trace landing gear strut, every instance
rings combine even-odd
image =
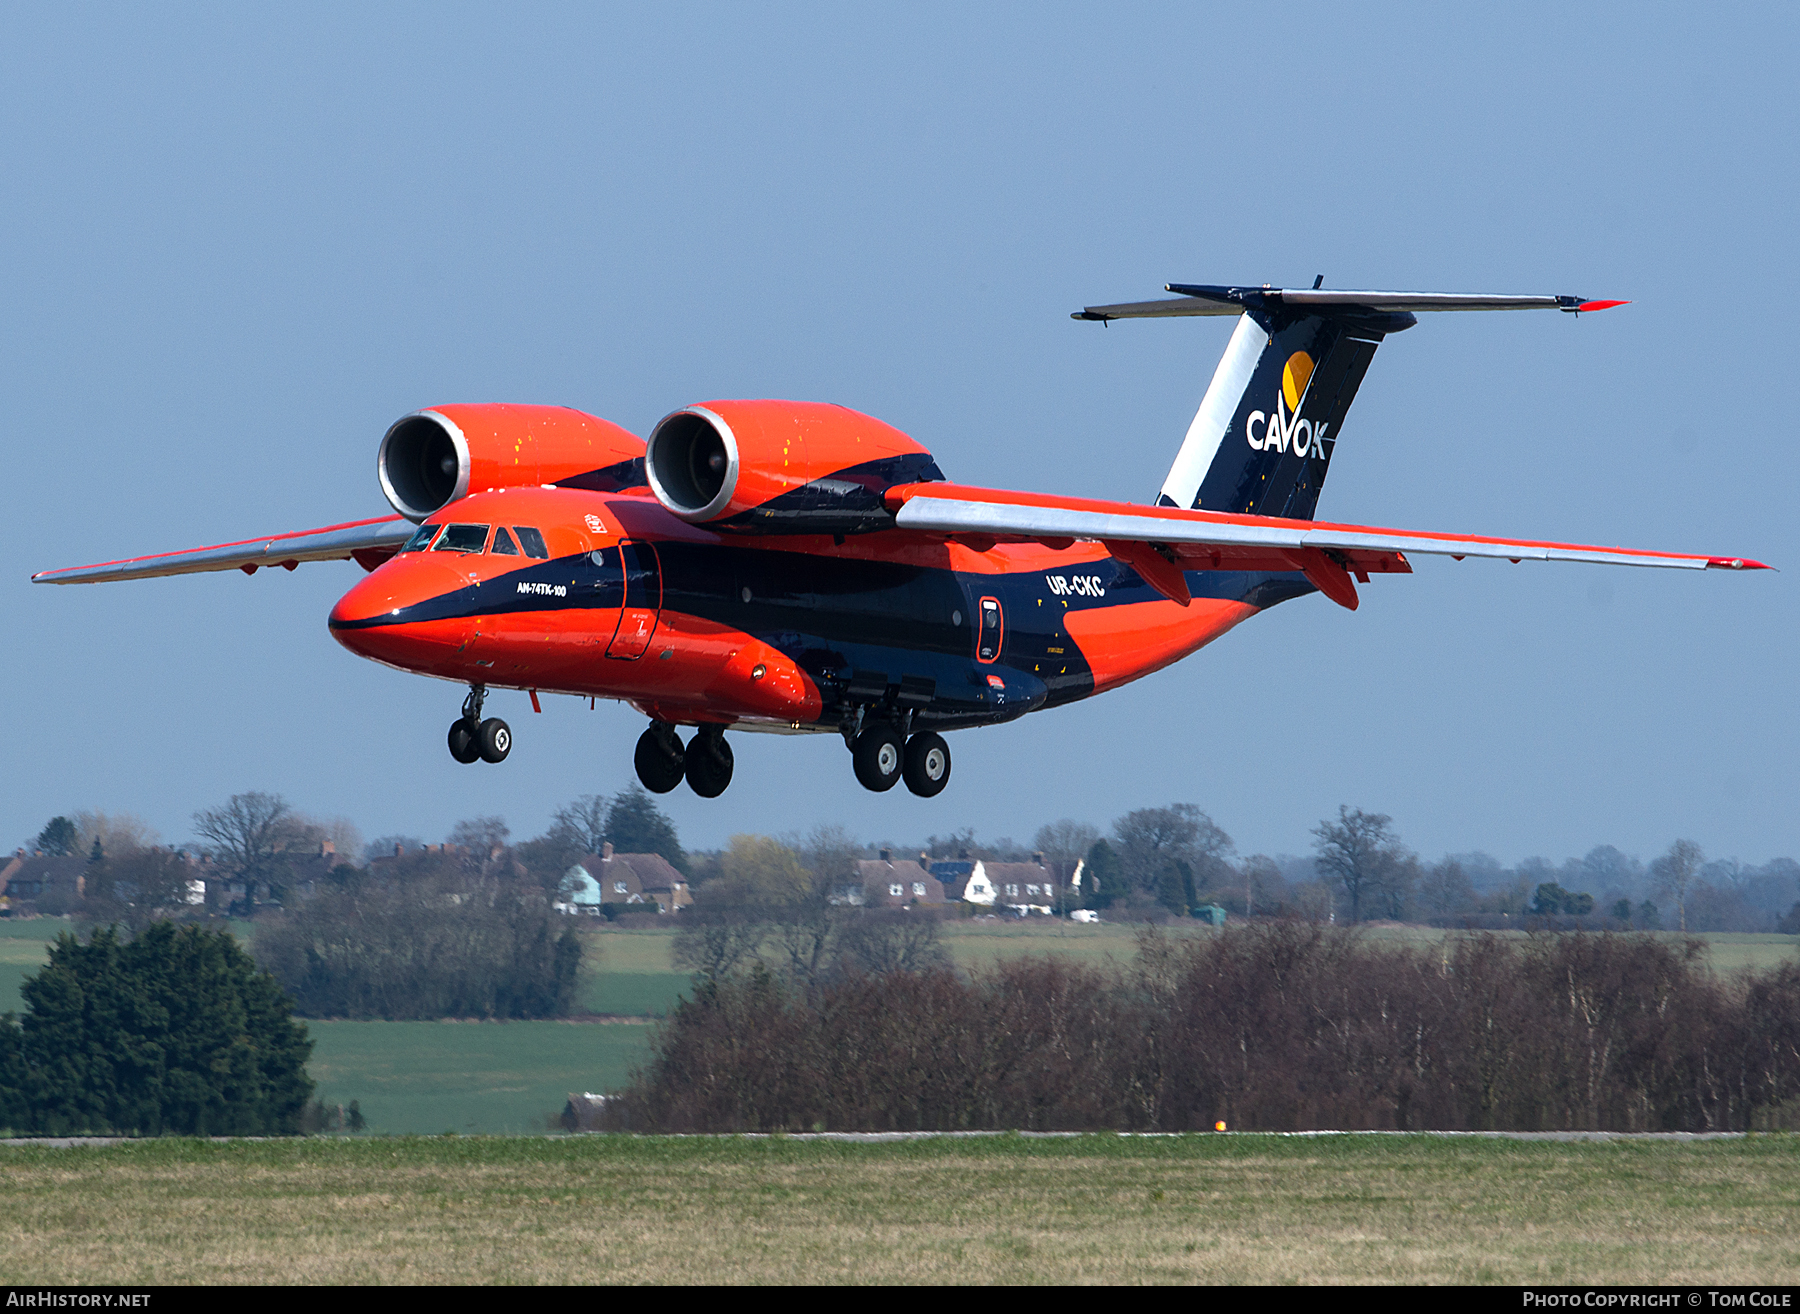
[[[730,783],[734,762],[732,750],[725,740],[722,726],[715,724],[701,724],[686,749],[684,759],[687,782],[696,794],[704,798],[713,798],[723,793]]]
[[[637,742],[633,762],[641,782],[651,793],[664,794],[670,792],[681,782],[687,769],[683,745],[673,726],[665,722],[653,721]]]
[[[486,692],[485,686],[472,684],[463,706],[463,715],[451,725],[447,738],[450,754],[459,763],[470,764],[480,759],[497,765],[508,757],[512,743],[510,728],[505,721],[495,718],[481,719]]]

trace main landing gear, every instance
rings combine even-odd
[[[473,685],[464,703],[462,716],[451,725],[448,735],[448,745],[451,756],[459,763],[471,764],[478,760],[496,764],[505,760],[510,752],[512,742],[510,727],[500,718],[482,719],[481,715],[486,691],[484,686]]]
[[[911,792],[921,797],[933,797],[942,791],[948,783],[951,767],[950,752],[944,739],[934,732],[921,732],[904,739],[899,729],[884,723],[877,723],[847,736],[856,777],[866,789],[883,793],[903,779]]]
[[[731,781],[734,765],[732,750],[724,737],[724,726],[703,723],[685,746],[673,726],[665,722],[653,721],[638,740],[634,755],[634,764],[641,782],[651,792],[661,794],[671,792],[685,778],[695,793],[704,798],[713,798],[723,793]]]

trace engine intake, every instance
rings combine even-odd
[[[643,485],[643,442],[619,426],[572,408],[505,404],[458,404],[430,408],[403,417],[386,432],[378,452],[378,475],[385,494],[397,512],[416,522],[468,494],[502,488],[545,484],[608,491]]]
[[[895,484],[944,479],[928,451],[900,431],[876,419],[841,406],[783,401],[713,401],[680,409],[660,421],[647,441],[645,467],[649,484],[661,504],[680,518],[730,532],[773,534],[864,533],[893,527],[881,495]]]

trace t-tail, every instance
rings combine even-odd
[[[1317,283],[1310,289],[1168,284],[1176,299],[1089,307],[1073,317],[1087,320],[1236,315],[1241,317],[1159,494],[1158,505],[1311,520],[1344,420],[1375,352],[1385,336],[1414,326],[1418,311],[1553,309],[1577,314],[1627,303],[1566,296],[1524,296],[1322,290]]]

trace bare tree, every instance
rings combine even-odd
[[[600,853],[608,836],[607,823],[609,800],[605,795],[583,795],[554,812],[551,836],[566,841],[571,848],[580,853]]]
[[[456,823],[449,835],[448,842],[458,848],[467,850],[479,862],[485,862],[496,849],[505,847],[511,833],[503,817],[494,814],[464,819]]]
[[[1425,868],[1421,878],[1419,893],[1426,912],[1433,917],[1449,917],[1462,913],[1474,911],[1477,900],[1476,891],[1461,862],[1453,857],[1447,857]]]
[[[708,980],[722,980],[747,961],[755,960],[768,928],[753,918],[731,916],[725,911],[697,906],[684,911],[670,950],[672,961],[679,970],[688,971]]]
[[[196,833],[209,842],[214,860],[246,885],[246,897],[254,903],[258,884],[266,884],[279,896],[286,856],[305,843],[307,837],[299,819],[280,795],[252,792],[232,796],[224,806],[195,813],[193,818]]]
[[[72,851],[79,856],[91,856],[97,842],[103,856],[121,856],[157,842],[157,832],[141,819],[130,813],[109,813],[84,809],[74,813],[71,819],[77,832]]]
[[[1350,903],[1351,921],[1360,921],[1363,902],[1379,896],[1393,879],[1393,868],[1404,856],[1388,815],[1365,812],[1341,804],[1338,823],[1323,821],[1314,829],[1317,867],[1322,875],[1341,884]]]
[[[1064,818],[1041,827],[1034,837],[1035,848],[1042,853],[1056,880],[1059,894],[1067,891],[1077,866],[1099,838],[1099,832],[1093,825]]]
[[[1690,840],[1677,839],[1667,852],[1652,863],[1651,874],[1659,893],[1667,893],[1676,900],[1679,928],[1684,934],[1687,930],[1686,905],[1691,887],[1704,862],[1703,852],[1698,844]]]

